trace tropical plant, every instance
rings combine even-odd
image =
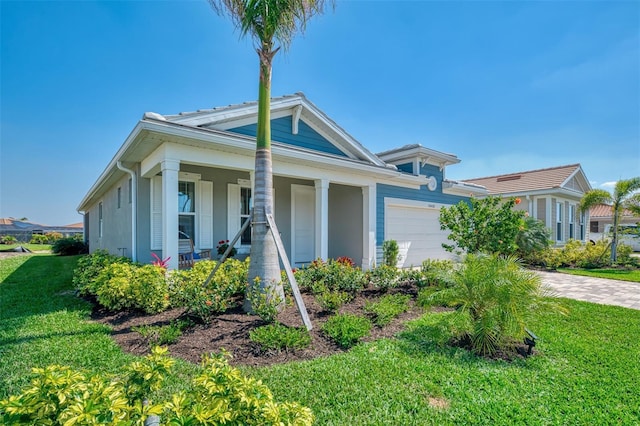
[[[17,243],[18,240],[14,236],[10,235],[2,235],[4,236],[0,236],[0,244],[5,244],[9,245]]]
[[[275,293],[284,301],[284,294],[279,265],[279,260],[272,231],[267,222],[267,215],[273,213],[273,197],[270,110],[272,63],[274,57],[281,47],[287,49],[298,32],[303,32],[309,19],[315,15],[323,12],[325,0],[208,0],[212,7],[220,15],[227,15],[243,36],[250,35],[254,41],[259,59],[259,83],[254,192],[249,276],[248,281],[251,288],[259,277],[260,291]],[[253,309],[247,297],[244,308],[250,313]],[[253,290],[248,288],[247,295]],[[276,41],[281,45],[276,48]]]
[[[472,197],[469,202],[462,201],[455,205],[448,207],[441,207],[440,216],[441,229],[450,231],[448,237],[455,244],[441,244],[447,251],[459,253],[463,252],[472,253],[487,252],[507,255],[514,254],[517,249],[516,239],[526,213],[521,210],[514,210],[514,206],[521,201],[515,197],[505,200],[495,196],[490,196],[486,198],[480,199]]]
[[[516,257],[481,254],[468,254],[460,267],[453,272],[454,286],[433,293],[422,300],[431,305],[442,304],[456,308],[456,314],[462,316],[467,325],[458,330],[459,338],[468,339],[473,350],[480,354],[491,355],[499,349],[504,348],[516,341],[521,341],[525,334],[525,326],[533,316],[546,311],[563,311],[562,307],[548,297],[551,292],[541,284],[541,277],[533,271],[522,269]]]
[[[396,267],[397,265],[399,253],[399,248],[398,244],[396,240],[385,240],[382,245],[383,255],[383,264],[389,266]]]
[[[550,231],[543,222],[528,215],[524,220],[516,237],[517,252],[522,257],[524,257],[531,253],[543,250],[549,247],[551,243],[550,238]]]
[[[52,243],[52,252],[63,256],[72,255],[85,254],[88,252],[88,248],[87,244],[83,240],[82,234],[70,237],[65,237],[57,239]]]
[[[412,297],[410,295],[398,294],[390,294],[382,297],[377,302],[366,302],[365,304],[364,311],[372,317],[373,321],[376,325],[381,327],[390,323],[395,318],[401,314],[409,310],[409,301]]]
[[[308,347],[311,343],[311,336],[308,330],[304,327],[288,327],[282,324],[276,323],[255,328],[249,332],[250,340],[260,345],[262,350],[274,350],[278,351],[292,349],[302,349]]]
[[[368,336],[372,327],[371,321],[365,317],[352,314],[338,314],[328,319],[322,326],[322,331],[337,344],[341,347],[347,349],[358,343],[363,337]]]
[[[615,263],[617,259],[617,255],[618,235],[619,231],[618,227],[622,214],[626,208],[636,212],[640,202],[640,177],[635,177],[630,179],[620,180],[616,183],[612,194],[605,190],[599,189],[594,189],[586,192],[583,196],[580,202],[579,208],[581,212],[586,212],[592,207],[599,204],[608,204],[612,206],[613,220],[611,250],[611,263]]]

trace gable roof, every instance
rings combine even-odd
[[[301,123],[334,147],[333,153],[329,148],[326,153],[341,154],[352,159],[368,162],[380,166],[386,165],[381,159],[366,148],[306,98],[303,93],[299,92],[292,95],[271,98],[271,122],[286,117],[291,117],[291,134],[297,135]],[[227,131],[243,134],[250,135],[252,130],[248,127],[257,123],[258,109],[258,101],[253,101],[237,104],[170,115],[162,115],[155,113],[146,113],[144,118],[161,120],[186,126]],[[278,140],[276,132],[272,132],[272,142],[283,142],[291,144],[290,140]]]
[[[471,183],[485,187],[490,195],[517,194],[521,194],[529,192],[534,192],[564,189],[579,193],[584,193],[591,188],[583,172],[580,164],[573,164],[569,165],[499,175],[493,176],[462,180],[462,182]]]

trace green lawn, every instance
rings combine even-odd
[[[581,269],[561,268],[557,271],[564,273],[575,275],[588,276],[594,277],[627,281],[636,282],[640,282],[640,270],[631,270],[609,269],[597,269],[593,270],[585,269]]]
[[[346,354],[303,362],[260,368],[243,368],[245,372],[261,379],[271,388],[278,400],[295,400],[313,409],[319,425],[405,425],[490,424],[495,425],[530,424],[614,424],[629,425],[640,424],[640,395],[638,391],[640,370],[640,311],[567,300],[563,300],[570,311],[568,316],[555,315],[542,318],[528,326],[540,337],[537,357],[511,362],[485,360],[462,350],[437,345],[442,323],[450,314],[429,314],[410,324],[398,339],[380,341],[358,346]],[[122,353],[109,337],[109,329],[89,321],[90,306],[73,295],[69,279],[77,258],[46,255],[29,255],[0,260],[0,399],[14,393],[28,380],[30,368],[55,363],[113,372],[134,358]],[[182,388],[198,367],[179,362],[178,373],[169,381],[171,389]]]
[[[16,243],[18,244],[0,245],[0,252],[9,251],[13,251],[14,248],[21,246],[33,252],[51,252],[52,244],[40,244],[20,243]]]

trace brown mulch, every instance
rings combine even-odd
[[[321,327],[331,314],[322,310],[312,294],[302,294],[313,327],[311,333],[312,343],[308,348],[300,350],[262,352],[258,345],[249,339],[249,333],[252,329],[267,324],[258,317],[244,313],[240,306],[215,317],[209,324],[197,324],[186,330],[176,343],[168,346],[171,355],[195,363],[199,363],[203,355],[213,352],[218,352],[223,348],[233,354],[232,365],[262,366],[327,356],[345,351],[322,334]],[[95,309],[91,319],[112,326],[112,337],[124,351],[138,355],[148,354],[150,347],[149,342],[131,328],[136,326],[145,325],[163,326],[178,318],[186,318],[184,309],[174,309],[154,315],[148,315],[137,312],[110,312],[100,309]],[[411,309],[381,328],[374,325],[370,336],[363,340],[368,341],[393,337],[402,330],[406,321],[417,318],[424,313],[423,309],[415,305],[412,298],[410,302]],[[383,294],[371,288],[358,294],[354,300],[340,309],[339,313],[352,313],[364,315],[364,306],[367,301],[372,301]],[[277,317],[278,322],[290,326],[298,327],[303,326],[302,320],[295,304],[285,308]],[[407,286],[393,289],[393,292],[411,293],[415,294],[415,289]]]

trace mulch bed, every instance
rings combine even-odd
[[[300,350],[262,352],[258,345],[249,339],[249,332],[254,328],[267,324],[258,317],[244,313],[240,307],[231,309],[216,317],[208,324],[196,324],[184,332],[177,343],[168,346],[171,355],[194,363],[199,363],[203,355],[213,352],[218,352],[223,348],[233,354],[230,364],[235,365],[262,366],[293,361],[306,360],[345,352],[322,333],[321,327],[331,314],[322,309],[311,294],[302,294],[313,327],[311,333],[312,343],[308,348]],[[174,309],[153,315],[136,312],[111,312],[96,308],[92,315],[92,320],[112,326],[112,337],[124,351],[138,355],[148,354],[150,347],[149,342],[138,333],[131,329],[136,326],[147,325],[160,326],[169,324],[173,320],[186,317],[184,309]],[[363,340],[368,341],[393,337],[402,330],[406,321],[420,317],[424,313],[424,309],[415,305],[413,299],[410,302],[411,309],[381,328],[374,325],[370,336]],[[366,289],[358,294],[354,300],[340,309],[339,313],[351,313],[364,315],[363,309],[367,301],[372,301],[384,294],[374,289]],[[285,308],[278,316],[277,321],[288,326],[299,327],[303,325],[299,312],[294,304]],[[415,295],[415,288],[404,286],[391,291]]]

